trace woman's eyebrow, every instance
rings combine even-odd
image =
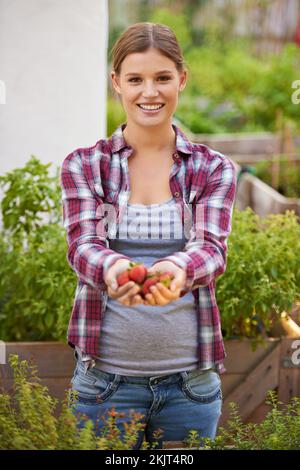
[[[164,70],[156,72],[156,75],[164,73],[168,73],[172,74],[173,72],[169,70]],[[132,72],[130,73],[125,74],[125,76],[134,75],[139,75],[141,74],[137,73]]]

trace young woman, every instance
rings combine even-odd
[[[179,44],[173,31],[163,24],[138,23],[131,26],[120,36],[113,49],[112,85],[121,99],[126,115],[126,123],[121,124],[109,139],[101,139],[93,147],[77,149],[66,157],[62,164],[61,177],[64,225],[67,231],[68,261],[78,276],[78,283],[68,331],[68,343],[74,350],[77,363],[71,386],[78,394],[73,412],[87,415],[93,421],[99,435],[106,412],[114,407],[117,412],[124,412],[124,417],[119,423],[120,431],[124,431],[123,422],[130,420],[130,410],[143,415],[144,426],[135,448],[140,448],[143,438],[152,443],[156,429],[162,431],[161,441],[183,440],[191,429],[197,430],[200,437],[215,438],[222,402],[220,373],[224,371],[223,361],[225,356],[218,309],[215,296],[215,279],[225,271],[227,247],[236,187],[236,171],[233,162],[226,156],[204,145],[192,143],[173,120],[179,97],[187,82],[187,71]],[[118,288],[116,276],[129,267],[131,261],[144,263],[149,272],[170,271],[174,277],[170,288],[159,282],[143,300],[139,292],[139,287],[133,280]],[[114,234],[110,223],[109,233],[103,233],[103,208],[108,205],[116,210],[117,220]]]

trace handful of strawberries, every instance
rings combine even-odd
[[[128,282],[133,281],[139,285],[140,289],[138,293],[141,297],[145,299],[146,294],[150,293],[150,287],[160,282],[168,288],[174,276],[170,271],[166,271],[162,274],[159,270],[154,274],[148,274],[146,266],[142,263],[137,263],[130,261],[130,267],[117,276],[118,286],[122,286]]]

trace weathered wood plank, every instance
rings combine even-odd
[[[57,378],[44,378],[38,381],[38,383],[45,387],[47,387],[51,396],[60,400],[63,400],[65,397],[65,390],[71,387],[70,377],[59,377]],[[4,392],[9,394],[13,394],[13,389],[14,383],[13,379],[10,379],[0,386],[0,393]]]
[[[241,383],[245,376],[245,374],[233,374],[223,373],[225,374],[221,374],[222,389],[223,395],[225,398],[232,392],[235,387]]]
[[[237,155],[243,155],[247,154],[253,155],[262,154],[263,156],[272,155],[277,150],[280,137],[276,134],[269,132],[259,132],[261,133],[234,134],[227,133],[214,135],[210,134],[194,134],[191,136],[194,142],[198,142],[210,146],[219,151],[232,156]]]
[[[243,420],[246,420],[256,407],[260,405],[265,398],[268,391],[273,389],[278,386],[279,376],[279,361],[281,349],[280,344],[276,343],[271,352],[257,365],[253,369],[233,391],[224,400],[221,418],[219,424],[223,426],[227,421],[230,414],[229,403],[234,402],[238,405],[240,414]]]
[[[57,342],[17,342],[13,343],[6,343],[6,365],[0,365],[2,375],[7,381],[13,377],[13,372],[8,362],[9,354],[18,354],[20,360],[26,360],[37,366],[39,378],[48,377],[58,378],[72,375],[76,364],[73,351],[71,347],[63,343]]]
[[[245,421],[247,423],[261,423],[266,417],[269,411],[271,411],[272,407],[271,405],[267,405],[264,400],[256,409],[255,409]]]
[[[250,339],[233,339],[224,341],[227,356],[224,363],[227,372],[223,375],[230,374],[247,374],[274,348],[274,346],[280,342],[280,338],[268,338],[263,345],[259,345],[255,351],[252,350]]]

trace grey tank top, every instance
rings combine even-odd
[[[97,358],[97,367],[107,372],[133,376],[157,376],[198,369],[198,325],[195,302],[192,292],[188,292],[186,295],[164,306],[155,306],[139,305],[128,307],[108,297],[101,328],[99,356]],[[143,263],[150,268],[154,261],[178,251],[182,250],[187,241],[184,234],[181,218],[175,201],[171,198],[166,202],[148,205],[134,204],[127,204],[127,208],[117,228],[115,238],[110,240],[110,248],[129,257],[134,261]]]

